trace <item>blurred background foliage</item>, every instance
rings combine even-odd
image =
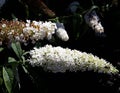
[[[58,21],[64,24],[65,28],[68,33],[69,37],[69,41],[65,42],[59,40],[51,41],[50,42],[46,41],[45,43],[50,43],[53,45],[59,45],[63,47],[68,47],[72,49],[78,49],[78,50],[92,53],[109,61],[120,69],[120,46],[119,42],[120,38],[120,1],[118,0],[5,0],[5,3],[0,8],[0,19],[12,20],[13,19],[18,18],[18,20],[21,20],[26,21],[27,19],[39,21],[47,21],[58,22]],[[89,27],[86,23],[84,19],[84,15],[91,9],[96,10],[97,14],[100,18],[100,20],[104,28],[104,35],[99,35],[94,32],[92,28]],[[26,86],[26,82],[25,84],[24,81],[26,81],[28,86],[29,82],[32,85],[30,81],[30,78],[23,72],[23,68],[20,68],[20,74],[24,75],[21,77],[25,77],[27,78],[22,78],[23,81],[21,83],[23,86],[24,84],[23,89],[21,93],[23,93],[24,89],[24,86]],[[11,56],[9,53],[7,55],[7,49],[3,49],[5,50],[2,53],[2,55],[6,55]],[[27,90],[32,89],[37,86],[34,85],[33,86],[29,86],[29,88],[25,90]],[[1,85],[3,81],[0,77],[0,86]],[[10,70],[5,67],[3,71]],[[2,56],[0,54],[0,58],[1,57],[5,58],[5,60],[7,60],[6,58]],[[1,72],[2,73],[0,70],[0,76],[1,78],[2,76]],[[73,2],[78,2],[72,5],[71,5]],[[115,93],[119,93],[118,89]],[[43,92],[47,93],[47,90]],[[2,88],[0,91],[3,91]],[[3,92],[7,93],[6,91]],[[113,91],[110,92],[113,93]],[[91,81],[86,81],[89,82]],[[18,86],[20,85],[15,85]]]

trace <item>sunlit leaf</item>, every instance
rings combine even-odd
[[[26,61],[24,56],[20,57],[22,58],[22,63],[24,64]]]
[[[21,46],[19,42],[15,42],[17,43],[12,43],[12,48],[15,53],[20,60],[21,57],[23,52],[21,48]]]
[[[17,61],[13,58],[11,57],[10,57],[8,57],[8,63],[15,62]]]
[[[12,88],[13,78],[14,78],[12,70],[5,67],[3,67],[3,79],[6,87],[8,91],[8,93],[11,93]]]

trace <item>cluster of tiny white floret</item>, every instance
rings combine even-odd
[[[47,22],[46,20],[46,22],[38,21],[39,22],[35,21],[30,22],[30,20],[27,20],[26,26],[23,30],[23,34],[25,35],[29,35],[29,37],[32,41],[32,43],[34,43],[39,40],[44,40],[42,39],[47,38],[49,41],[51,39],[53,34],[55,33],[55,29],[57,29],[56,24],[51,22],[52,21]]]
[[[11,44],[12,41],[15,40],[13,41],[18,41],[25,44],[26,45],[30,42],[34,43],[33,44],[37,42],[35,41],[46,39],[50,40],[51,39],[53,34],[55,34],[55,30],[57,29],[56,23],[52,23],[51,21],[46,22],[48,21],[42,22],[44,21],[33,21],[27,20],[27,22],[26,23],[22,21],[14,20],[15,21],[10,21],[2,20],[0,24],[0,45],[4,44],[3,43],[7,44]]]
[[[88,25],[97,33],[103,33],[104,31],[104,29],[101,23],[99,18],[96,13],[96,11],[93,11],[86,13],[84,17],[85,17],[85,20]]]
[[[30,66],[37,67],[35,66],[41,67],[46,71],[50,71],[54,73],[60,72],[62,73],[68,71],[72,72],[81,71],[92,71],[100,73],[103,73],[114,74],[119,72],[113,65],[103,59],[97,58],[99,57],[92,55],[94,54],[88,54],[84,52],[80,52],[80,51],[73,49],[75,50],[72,50],[68,48],[63,48],[59,46],[55,47],[54,47],[50,45],[46,45],[46,46],[38,48],[35,48],[29,52],[30,54],[30,59],[29,57],[28,62],[32,65]]]

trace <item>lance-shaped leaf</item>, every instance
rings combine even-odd
[[[11,57],[8,57],[8,62],[12,67],[14,73],[14,68],[18,66],[19,64],[19,60],[18,62],[15,58]]]
[[[20,60],[23,53],[23,49],[22,51],[21,46],[19,42],[15,42],[17,43],[12,43],[12,48],[15,53]]]
[[[14,76],[12,70],[5,67],[3,67],[3,78],[5,85],[6,89],[7,87],[8,93],[11,93],[12,87]]]
[[[16,62],[16,60],[14,58],[10,57],[8,57],[8,61],[9,63]]]
[[[19,73],[18,72],[18,68],[13,69],[16,70],[14,72],[16,81],[17,81],[19,89],[21,88],[20,81]]]

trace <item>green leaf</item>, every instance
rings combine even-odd
[[[10,57],[8,57],[8,63],[15,62],[17,61],[13,58],[11,57]]]
[[[29,73],[25,66],[22,66],[23,69],[25,73],[29,74]]]
[[[29,50],[28,52],[24,52],[23,55],[23,56],[29,54]]]
[[[12,57],[8,57],[8,63],[14,68],[18,66],[19,65],[19,61],[17,61],[13,58]]]
[[[8,93],[11,93],[13,81],[14,76],[12,70],[5,67],[3,67],[3,79],[6,87],[8,91]]]
[[[0,48],[0,53],[3,49],[5,48]]]
[[[95,9],[99,9],[99,7],[95,5],[93,5],[88,11],[89,13]]]
[[[20,60],[23,53],[23,49],[22,51],[21,46],[19,42],[14,42],[16,43],[12,43],[12,48],[15,53]]]
[[[24,56],[20,57],[22,58],[22,62],[24,65],[26,61]]]
[[[16,66],[14,69],[15,78],[18,84],[19,90],[21,88],[19,75],[18,70],[18,68]]]

